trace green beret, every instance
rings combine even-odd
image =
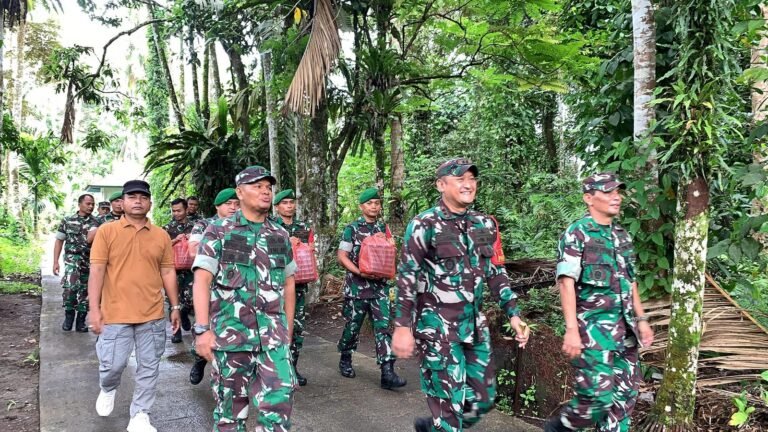
[[[214,201],[214,206],[218,206],[222,204],[231,199],[237,199],[237,195],[234,188],[228,188],[224,189],[218,193]]]
[[[286,189],[276,194],[273,200],[273,204],[276,205],[280,203],[283,199],[295,199],[295,194],[293,189]]]
[[[378,189],[374,187],[372,187],[365,190],[360,194],[359,199],[359,204],[363,204],[370,200],[375,199],[381,199]]]
[[[108,199],[110,203],[113,201],[120,199],[122,199],[123,195],[122,191],[117,191],[119,192],[114,192],[114,193],[110,195]]]

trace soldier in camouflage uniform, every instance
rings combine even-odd
[[[314,234],[309,224],[295,219],[296,209],[295,192],[291,189],[286,189],[276,194],[273,202],[276,213],[275,222],[288,231],[293,248],[300,242],[307,244],[314,250]],[[296,304],[291,349],[293,363],[298,383],[304,387],[307,383],[307,379],[300,374],[296,368],[301,348],[303,347],[303,332],[306,320],[305,300],[309,284],[304,283],[295,285],[296,295]]]
[[[88,240],[88,233],[99,224],[92,214],[95,202],[93,195],[85,194],[78,197],[78,211],[75,215],[64,218],[61,222],[55,235],[53,274],[59,275],[59,258],[63,247],[65,268],[62,280],[63,294],[63,306],[65,310],[65,319],[61,328],[66,331],[70,331],[76,319],[76,332],[87,332],[86,316],[88,309],[88,295],[87,288],[90,269],[90,247],[92,240]]]
[[[189,220],[193,223],[205,219],[202,215],[198,213],[199,207],[199,198],[195,196],[191,196],[187,198],[187,216]]]
[[[208,226],[220,218],[228,218],[234,215],[239,208],[239,201],[235,189],[229,188],[219,192],[213,202],[217,212],[212,218],[201,219],[195,223],[193,228],[189,236],[189,251],[191,256],[196,256],[198,247],[203,238],[203,235]],[[194,360],[193,366],[190,371],[190,382],[194,385],[199,384],[202,380],[207,360],[197,354],[194,341],[190,350]]]
[[[195,329],[197,352],[213,364],[212,385],[216,406],[214,410],[214,431],[233,431],[244,432],[249,410],[249,397],[253,398],[258,414],[256,432],[290,430],[290,417],[296,380],[291,362],[290,345],[295,303],[294,274],[296,269],[288,233],[267,218],[272,202],[272,186],[276,179],[262,166],[250,166],[236,175],[237,193],[242,207],[233,217],[215,220],[206,230],[193,266],[195,273],[194,291],[196,319]]]
[[[495,395],[495,374],[491,357],[490,335],[487,320],[480,308],[487,288],[499,299],[500,305],[509,318],[520,346],[524,348],[528,338],[527,328],[520,319],[515,293],[511,290],[505,268],[491,261],[497,226],[489,216],[471,209],[477,190],[478,168],[466,159],[454,159],[441,164],[436,171],[436,185],[442,196],[437,206],[421,213],[410,222],[405,233],[397,279],[398,296],[395,314],[394,352],[399,357],[409,357],[419,351],[421,358],[421,383],[432,417],[415,419],[415,431],[460,431],[475,424],[493,407]]]
[[[575,370],[574,398],[559,413],[545,424],[545,432],[562,432],[586,428],[602,432],[629,432],[630,415],[635,405],[640,379],[638,356],[638,339],[645,346],[651,345],[654,336],[645,316],[635,281],[634,251],[630,234],[614,220],[620,213],[622,198],[620,190],[627,187],[611,173],[602,173],[586,178],[583,183],[583,197],[589,213],[568,227],[559,242],[557,272],[566,327],[563,350],[570,359]]]
[[[110,212],[111,208],[110,203],[107,201],[103,201],[98,203],[98,217],[104,216]]]
[[[123,197],[122,192],[116,192],[109,196],[109,203],[111,207],[111,211],[103,216],[99,216],[98,219],[99,224],[101,224],[117,220],[121,218],[124,212],[123,209]]]
[[[394,246],[394,241],[388,234],[388,230],[385,224],[378,220],[381,212],[381,198],[376,188],[368,188],[359,195],[359,206],[363,216],[345,227],[337,254],[338,262],[347,270],[344,287],[345,298],[343,312],[346,322],[343,333],[337,347],[341,354],[339,365],[341,375],[352,379],[356,375],[352,365],[352,352],[357,349],[360,331],[366,315],[370,316],[374,330],[377,362],[381,368],[380,387],[387,389],[398,388],[406,385],[406,380],[398,376],[394,370],[395,359],[391,347],[390,315],[391,311],[390,289],[386,280],[362,273],[358,267],[361,246],[364,239],[372,235],[387,236]]]
[[[182,343],[182,329],[188,332],[191,328],[191,323],[189,318],[189,314],[192,310],[192,291],[193,276],[191,270],[176,270],[179,296],[181,307],[180,313],[181,319],[181,326],[172,337],[172,343]],[[170,222],[163,227],[171,239],[172,246],[183,239],[188,237],[192,230],[194,224],[187,218],[187,201],[181,198],[177,198],[171,202],[171,208],[172,218]]]

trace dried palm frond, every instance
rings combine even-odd
[[[736,303],[717,283],[711,276],[707,275],[707,286],[704,293],[703,314],[704,326],[701,339],[699,364],[700,369],[697,386],[707,387],[758,379],[760,375],[744,373],[728,376],[702,376],[702,368],[712,368],[727,371],[760,371],[768,369],[768,356],[764,355],[768,347],[768,331],[747,312]],[[647,314],[656,332],[654,344],[650,347],[641,350],[642,355],[646,357],[650,354],[665,351],[668,343],[668,328],[670,317],[670,298],[665,298],[643,303]],[[664,368],[663,360],[650,358],[647,363]]]
[[[326,78],[338,56],[341,45],[333,9],[330,0],[315,0],[314,16],[309,41],[285,97],[285,108],[291,111],[314,116],[315,109],[324,97]]]

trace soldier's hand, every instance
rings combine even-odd
[[[88,323],[89,323],[88,327],[93,334],[99,335],[102,331],[104,323],[103,317],[101,314],[100,310],[92,308],[87,315]]]
[[[415,355],[415,339],[411,333],[411,329],[407,327],[395,327],[392,339],[392,349],[394,354],[399,358],[409,358]]]
[[[57,261],[53,264],[53,268],[52,270],[54,275],[58,276],[59,274],[60,269],[60,265],[58,261]]]
[[[654,333],[650,325],[647,321],[640,321],[638,325],[638,329],[640,334],[640,342],[643,347],[647,347],[651,346],[654,340]]]
[[[516,341],[519,343],[520,348],[525,348],[529,338],[530,334],[530,327],[521,320],[519,316],[515,316],[510,319],[510,324],[515,331],[516,335],[515,336]]]
[[[172,310],[169,318],[171,323],[172,329],[172,333],[176,333],[179,330],[180,326],[180,311],[178,310]]]
[[[195,349],[198,355],[204,358],[209,362],[213,361],[212,347],[214,346],[215,338],[213,332],[209,330],[200,335],[195,337]]]
[[[581,337],[579,333],[578,328],[567,329],[564,339],[562,350],[569,358],[569,359],[573,359],[581,355],[582,348],[582,344]]]

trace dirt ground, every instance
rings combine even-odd
[[[6,431],[25,432],[39,431],[38,385],[39,381],[38,365],[39,353],[39,324],[41,305],[40,295],[18,294],[0,295],[0,345],[0,398],[2,402],[0,418],[0,430]]]

